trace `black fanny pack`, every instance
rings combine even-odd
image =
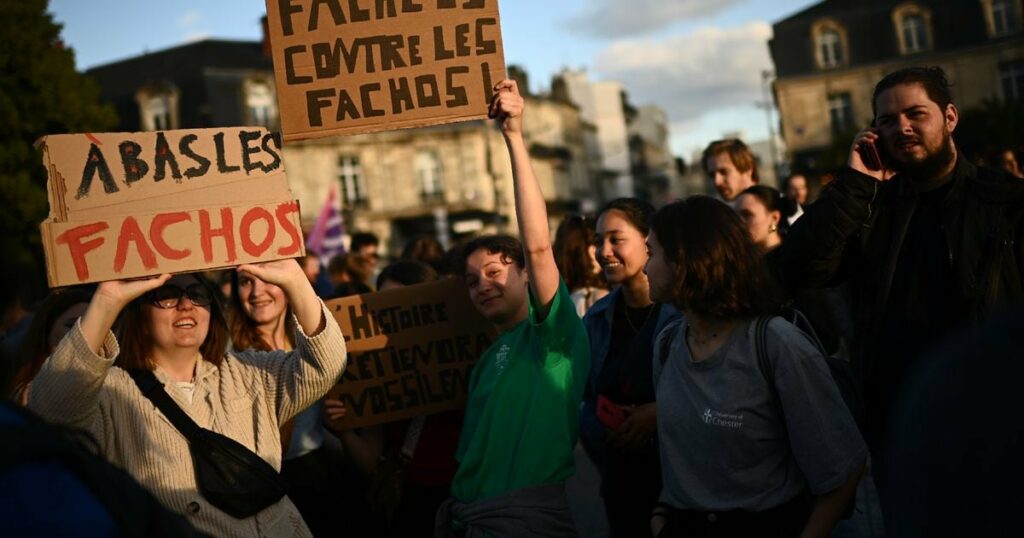
[[[151,370],[133,369],[128,371],[141,391],[188,441],[199,491],[209,503],[235,518],[247,518],[280,501],[287,492],[285,482],[273,467],[245,446],[225,436],[199,426],[173,401]]]

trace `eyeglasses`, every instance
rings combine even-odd
[[[211,293],[207,287],[199,283],[189,285],[183,289],[178,286],[170,284],[164,285],[149,293],[148,300],[155,306],[164,309],[176,308],[179,304],[182,297],[187,295],[188,298],[194,306],[202,307],[206,307],[210,305],[213,299]]]

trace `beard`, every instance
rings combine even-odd
[[[939,148],[935,151],[929,151],[922,161],[898,161],[894,163],[900,172],[904,173],[914,180],[927,182],[938,178],[937,176],[949,168],[956,158],[951,133],[945,133]]]

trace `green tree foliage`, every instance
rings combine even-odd
[[[5,263],[25,264],[39,268],[42,258],[39,225],[47,216],[46,173],[39,154],[34,148],[33,143],[42,135],[75,132],[97,132],[112,129],[117,123],[116,114],[110,105],[100,105],[98,87],[95,82],[76,71],[73,52],[64,46],[60,38],[61,27],[47,11],[48,0],[0,1],[0,124],[3,128],[0,132],[0,243]]]

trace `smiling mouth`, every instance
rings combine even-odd
[[[271,304],[271,301],[260,301],[256,302],[249,302],[250,306],[255,307],[262,307],[267,306]]]
[[[188,329],[193,328],[198,324],[192,319],[183,319],[175,322],[173,325],[176,328],[181,328]]]

